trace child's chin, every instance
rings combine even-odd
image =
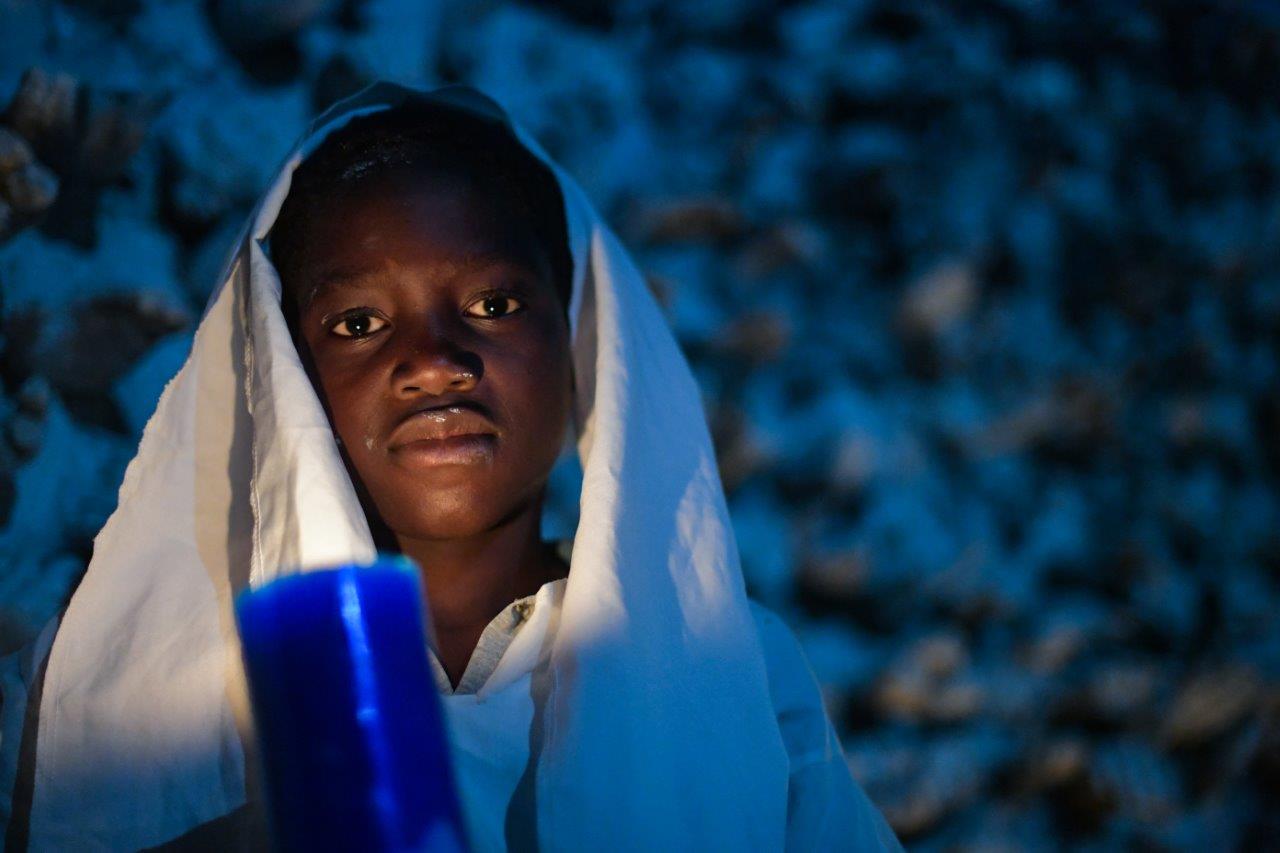
[[[394,519],[399,524],[388,524],[398,535],[421,541],[443,541],[468,538],[482,534],[496,527],[509,518],[509,514],[494,510],[492,502],[477,501],[459,504],[452,507],[441,507],[438,503],[427,512],[420,512],[410,517]]]

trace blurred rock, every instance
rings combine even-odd
[[[928,722],[956,722],[972,718],[980,712],[986,696],[980,684],[961,675],[959,670],[968,663],[968,652],[961,638],[952,633],[940,633],[920,639],[888,668],[875,693],[876,704],[887,717]]]
[[[5,111],[3,119],[39,152],[58,151],[72,144],[76,128],[78,81],[66,72],[50,72],[34,66],[24,73],[18,89]]]
[[[347,18],[356,31],[346,36],[344,51],[373,79],[388,79],[408,81],[433,78],[444,36],[441,30],[442,20],[450,11],[444,4],[421,3],[416,0],[364,0],[357,4],[344,3],[339,5],[339,19]]]
[[[28,143],[19,135],[7,128],[0,126],[0,173],[7,174],[31,163],[34,159],[34,155]]]
[[[684,174],[674,156],[663,156],[650,113],[643,100],[643,59],[633,40],[608,38],[597,31],[575,26],[561,18],[519,5],[497,5],[486,15],[476,15],[463,7],[446,7],[440,61],[451,79],[464,79],[497,99],[576,177],[600,210],[611,211],[628,195],[643,188],[645,197],[656,197],[655,186],[667,173]],[[690,192],[688,186],[666,186],[664,196]],[[706,157],[699,154],[696,165],[704,167]]]
[[[38,220],[55,201],[59,187],[58,178],[42,163],[37,160],[30,141],[17,130],[0,125],[0,242]],[[42,102],[38,90],[50,81],[37,69],[31,69],[24,77],[18,95],[5,111],[5,119],[11,122],[20,122],[32,133],[43,131],[44,120],[57,121],[42,114],[38,108],[51,105]]]
[[[291,38],[319,18],[332,12],[338,4],[333,0],[212,0],[209,5],[209,13],[215,29],[232,50],[243,50],[258,47]]]
[[[1154,664],[1129,662],[1109,662],[1099,666],[1088,681],[1084,698],[1088,716],[1094,723],[1105,722],[1115,725],[1132,726],[1151,716],[1153,699],[1160,685],[1160,670]]]
[[[975,686],[982,696],[981,714],[984,719],[998,721],[1011,727],[1038,728],[1045,715],[1046,708],[1052,707],[1057,695],[1062,689],[1060,684],[1049,677],[1028,671],[1020,667],[995,661],[989,663],[975,663],[965,679]]]
[[[767,465],[769,457],[761,446],[750,425],[736,408],[725,406],[718,406],[713,409],[710,425],[721,479],[726,495],[730,495]]]
[[[1082,739],[1069,737],[1055,740],[1029,752],[1025,765],[1020,771],[1017,784],[1020,790],[1030,793],[1052,792],[1077,783],[1084,779],[1090,768],[1092,756],[1088,746]]]
[[[1207,671],[1189,678],[1181,687],[1165,715],[1160,738],[1172,747],[1197,746],[1233,727],[1255,709],[1261,694],[1261,684],[1256,673],[1247,668],[1228,666]]]
[[[645,253],[644,257],[647,282],[667,317],[681,343],[687,346],[706,344],[716,336],[727,320],[727,305],[712,296],[707,280],[715,263],[715,255],[704,247],[686,246],[682,247],[669,247]]]
[[[1262,796],[1268,798],[1280,795],[1280,699],[1273,695],[1260,716],[1257,737],[1252,741],[1248,761],[1247,770],[1260,786]]]
[[[19,390],[15,400],[17,411],[34,417],[41,418],[45,415],[53,399],[52,390],[44,377],[36,376],[26,381]]]
[[[93,538],[115,504],[115,490],[133,448],[99,431],[75,427],[57,400],[50,400],[42,428],[40,450],[18,468],[14,478],[17,495],[5,526],[0,529],[0,625],[4,626],[2,641],[26,643],[62,605],[85,567]],[[84,557],[67,555],[73,551]]]
[[[798,587],[820,600],[840,604],[847,604],[857,599],[863,592],[869,571],[866,555],[856,550],[842,553],[826,554],[810,554],[799,566],[796,582]]]
[[[1200,626],[1203,589],[1196,579],[1161,566],[1150,566],[1130,584],[1130,595],[1135,607],[1135,615],[1153,635],[1166,638],[1175,647],[1181,647],[1193,641]]]
[[[19,460],[28,459],[37,453],[42,443],[44,432],[44,419],[52,398],[52,393],[48,383],[43,377],[34,376],[24,382],[16,395],[14,409],[6,424],[6,438]]]
[[[204,87],[181,92],[156,125],[169,179],[164,183],[167,210],[177,229],[203,235],[215,222],[236,209],[243,215],[304,127],[310,111],[310,93],[301,85],[263,89],[252,89],[233,80],[221,78]]]
[[[890,718],[935,723],[952,723],[974,718],[981,711],[985,697],[980,685],[960,681],[941,684],[932,684],[915,673],[905,673],[892,676],[877,691],[877,702],[883,713]]]
[[[676,199],[647,206],[634,215],[634,222],[629,230],[638,240],[654,243],[691,241],[719,242],[738,236],[744,231],[745,224],[741,213],[731,201],[722,197]]]
[[[0,606],[0,650],[7,639],[10,646],[6,651],[31,641],[48,620],[60,611],[86,568],[85,561],[76,555],[58,555],[25,572],[0,575]]]
[[[4,116],[14,132],[0,129],[0,175],[2,194],[25,226],[40,218],[45,232],[92,248],[97,239],[97,203],[102,188],[118,179],[145,138],[148,127],[167,99],[164,94],[100,90],[83,84],[67,72],[51,73],[37,66],[27,70]]]
[[[1118,813],[1144,823],[1161,823],[1169,820],[1181,810],[1184,786],[1178,769],[1169,759],[1141,741],[1126,740],[1102,745],[1096,750],[1092,770],[1095,785],[1115,801]]]
[[[824,237],[817,229],[806,223],[790,222],[767,230],[750,240],[740,253],[735,266],[745,278],[762,279],[789,268],[811,266],[818,263],[826,249]]]
[[[1078,377],[1059,382],[1051,395],[1032,400],[1007,417],[993,424],[977,440],[976,448],[979,452],[996,453],[1027,448],[1040,449],[1061,458],[1069,458],[1108,441],[1114,428],[1115,411],[1119,408],[1113,390],[1091,378]]]
[[[148,91],[168,93],[193,85],[197,81],[206,82],[225,69],[228,57],[213,29],[204,0],[175,0],[175,2],[147,3],[129,25],[129,47],[148,72]]]
[[[11,208],[19,214],[32,215],[41,213],[50,207],[57,196],[59,185],[58,178],[48,169],[39,163],[32,162],[11,171],[4,175],[0,191]]]
[[[904,663],[906,668],[918,672],[930,679],[945,679],[954,674],[968,662],[969,657],[967,649],[962,639],[954,633],[940,633],[923,638],[917,642],[908,650]]]
[[[38,452],[19,467],[15,477],[17,497],[6,526],[0,529],[0,587],[6,591],[0,595],[4,610],[29,612],[34,623],[53,615],[44,608],[58,596],[41,592],[45,567],[56,555],[70,552],[88,554],[93,538],[116,503],[116,489],[134,447],[102,431],[75,425],[56,398],[49,403]],[[103,482],[113,484],[111,490],[100,487]]]
[[[236,238],[240,236],[244,223],[235,217],[229,217],[210,230],[208,234],[187,257],[187,262],[182,272],[182,282],[193,306],[204,306],[214,289],[222,283],[218,278],[223,274],[225,266],[231,261],[236,245]]]
[[[18,414],[11,418],[7,425],[7,439],[20,458],[28,458],[37,452],[41,443],[43,432],[42,424],[40,420],[28,414]]]
[[[152,124],[169,100],[168,94],[125,92],[107,92],[91,89],[84,95],[85,105],[79,129],[73,167],[75,176],[96,186],[109,184],[120,176],[131,159],[143,144]]]
[[[793,332],[788,320],[784,315],[761,311],[740,316],[723,328],[714,341],[714,346],[728,357],[742,360],[751,364],[766,363],[777,359],[787,349]]]
[[[101,297],[77,306],[70,317],[51,327],[38,349],[39,370],[79,420],[110,429],[128,429],[111,396],[111,387],[156,340],[190,323],[191,317],[184,309],[154,295],[138,293],[125,296]]]
[[[972,268],[965,263],[950,263],[936,267],[911,286],[905,294],[899,308],[899,320],[906,334],[934,338],[946,332],[969,315],[977,299],[977,286]]]
[[[1037,636],[1025,647],[1025,658],[1027,665],[1032,671],[1048,675],[1056,675],[1071,664],[1103,635],[1109,622],[1108,613],[1095,602],[1086,599],[1072,602],[1061,602],[1040,616]]]
[[[988,784],[996,771],[1005,767],[1012,752],[1012,743],[988,730],[978,729],[960,734],[919,741],[867,739],[845,744],[851,770],[879,807],[892,827],[904,842],[910,842],[933,828],[946,817],[976,800]]]

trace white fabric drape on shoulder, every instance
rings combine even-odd
[[[786,626],[748,603],[698,387],[656,303],[630,258],[575,184],[517,127],[518,138],[554,169],[565,197],[574,267],[570,320],[576,380],[575,429],[584,478],[569,578],[529,667],[539,670],[509,719],[526,719],[527,767],[519,787],[530,808],[523,826],[512,819],[510,841],[548,849],[780,849],[789,846],[897,846],[881,819],[849,776],[810,671]],[[232,248],[182,368],[165,389],[120,487],[118,507],[96,539],[91,564],[63,619],[50,653],[40,717],[31,832],[32,849],[135,849],[165,842],[244,804],[247,704],[231,605],[234,593],[288,571],[374,557],[372,538],[324,413],[292,343],[279,305],[280,281],[262,245],[286,195],[294,167],[330,132],[355,116],[419,97],[447,99],[501,117],[500,108],[470,89],[450,88],[428,93],[382,81],[333,106],[315,120],[282,165]],[[462,737],[470,711],[458,704],[449,717]]]

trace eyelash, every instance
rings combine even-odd
[[[492,300],[504,300],[510,303],[515,303],[518,307],[496,316],[480,316],[464,312],[464,315],[474,319],[494,321],[504,319],[524,311],[527,307],[521,298],[511,293],[495,291],[482,294],[466,307],[469,307]],[[335,330],[355,319],[364,317],[375,319],[385,325],[387,321],[377,316],[372,309],[360,308],[347,311],[335,318],[328,328],[331,333],[343,338],[362,339],[376,333],[381,327],[362,334],[342,334]]]

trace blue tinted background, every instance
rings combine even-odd
[[[44,95],[8,115],[39,155],[0,195],[45,210],[38,218],[10,214],[0,252],[0,652],[16,647],[62,605],[80,574],[158,393],[177,367],[236,228],[310,115],[373,78],[476,84],[504,103],[580,181],[636,253],[702,383],[750,589],[794,626],[822,683],[854,772],[903,838],[923,848],[1047,845],[1063,839],[1106,846],[1234,847],[1275,838],[1280,787],[1280,400],[1278,379],[1280,203],[1280,17],[1272,3],[820,2],[625,0],[431,5],[420,0],[81,0],[61,3],[0,0],[0,99],[7,104],[29,67],[45,69]],[[547,535],[572,533],[578,483],[572,461],[555,472]]]

